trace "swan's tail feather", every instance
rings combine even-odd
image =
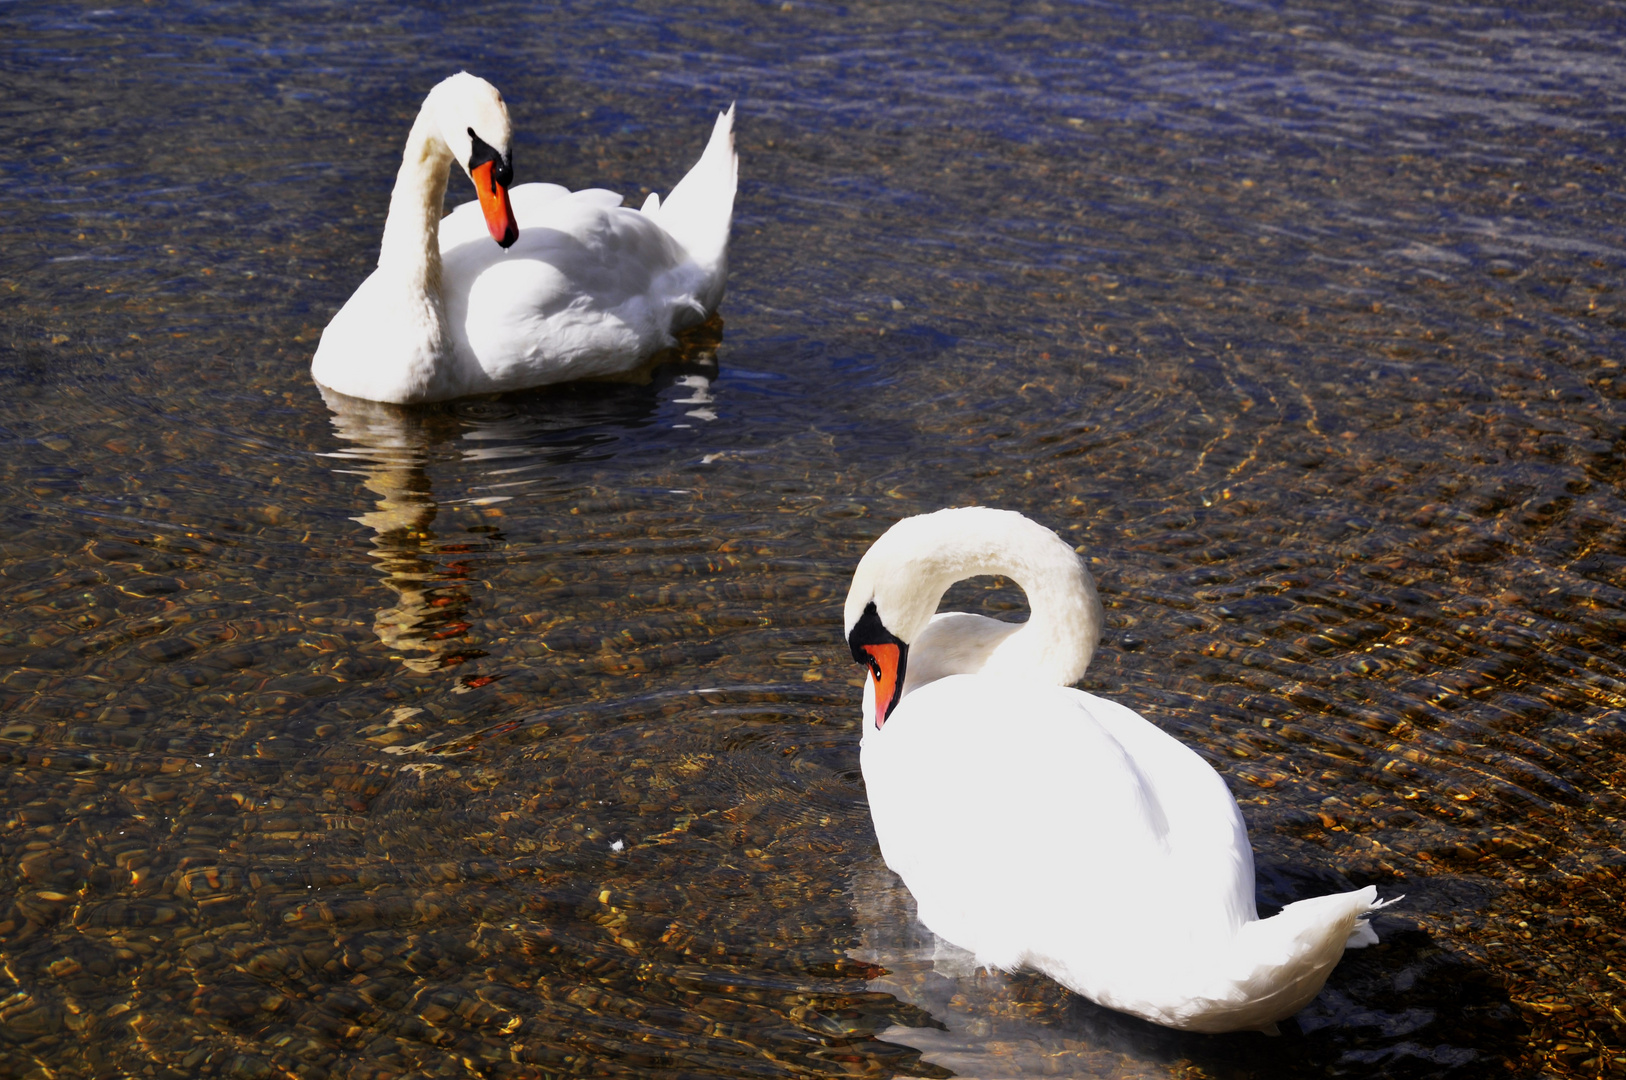
[[[1200,1031],[1265,1030],[1272,1024],[1291,1015],[1314,999],[1346,949],[1378,941],[1365,919],[1395,901],[1377,901],[1375,886],[1303,900],[1288,905],[1274,917],[1245,924],[1235,937],[1229,958],[1214,971],[1215,983],[1190,995],[1195,1004],[1176,1020],[1163,1022]]]
[[[673,189],[664,201],[652,196],[642,208],[685,248],[696,263],[713,271],[717,296],[708,306],[714,307],[721,298],[721,282],[726,270],[726,254],[738,175],[738,159],[734,145],[735,106],[731,104],[728,110],[718,115],[711,137],[699,161]]]
[[[1378,939],[1367,923],[1369,916],[1403,899],[1399,897],[1386,901],[1378,901],[1374,885],[1352,891],[1316,897],[1287,904],[1275,918],[1265,921],[1293,934],[1300,941],[1316,940],[1349,919],[1346,940],[1363,939],[1363,944],[1374,944]]]
[[[1404,894],[1385,901],[1375,900],[1375,887],[1371,887],[1374,898],[1363,912],[1358,915],[1355,922],[1346,939],[1344,949],[1364,948],[1370,945],[1378,944],[1380,940],[1368,921],[1371,914],[1398,903],[1404,899]]]

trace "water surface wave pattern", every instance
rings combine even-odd
[[[1066,3],[327,4],[12,5],[0,10],[0,299],[0,763],[0,1076],[288,1076],[1600,1076],[1626,1069],[1620,995],[1626,708],[1621,104],[1626,95],[1621,5]],[[1100,1010],[1035,976],[976,972],[924,932],[877,854],[858,768],[858,676],[841,641],[840,598],[866,545],[901,516],[966,503],[1014,508],[1074,542],[1102,587],[1108,634],[1082,686],[1140,711],[1220,769],[1251,828],[1262,908],[1368,883],[1407,901],[1376,920],[1384,944],[1349,956],[1281,1038],[1179,1036]],[[613,188],[635,205],[693,154],[694,132],[737,99],[741,171],[727,299],[715,320],[639,380],[395,410],[321,395],[307,375],[319,331],[371,267],[404,132],[429,85],[464,67],[499,85],[515,118],[515,179]],[[981,579],[951,591],[948,606],[1020,618],[1025,600],[1008,582]]]

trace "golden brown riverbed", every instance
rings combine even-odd
[[[1586,4],[1501,11],[1377,4],[1308,12],[1237,6],[797,4],[373,10],[326,4],[148,8],[24,7],[0,13],[5,186],[0,280],[0,1077],[636,1076],[1593,1077],[1626,1073],[1620,922],[1626,735],[1626,506],[1623,502],[1619,13]],[[1081,547],[1108,603],[1108,637],[1086,681],[1189,742],[1227,776],[1253,831],[1263,907],[1358,884],[1406,896],[1282,1036],[1183,1037],[1100,1010],[1040,978],[957,971],[939,959],[873,844],[857,762],[857,674],[840,639],[840,599],[865,545],[900,516],[970,502],[1020,509]],[[697,153],[715,110],[739,98],[742,182],[724,316],[638,383],[582,386],[407,411],[323,398],[306,373],[316,335],[370,265],[401,139],[426,86],[464,65],[502,86],[516,118],[518,179],[665,191]],[[993,614],[1021,609],[1020,593],[991,580],[957,587],[952,603]]]

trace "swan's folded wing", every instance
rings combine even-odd
[[[537,370],[578,379],[627,369],[626,357],[645,355],[668,343],[675,316],[691,304],[698,270],[686,272],[685,254],[659,225],[633,209],[599,206],[574,196],[549,203],[539,222],[527,225],[506,252],[488,241],[464,244],[443,253],[443,294],[447,319],[454,341],[480,364],[488,387],[538,385]]]
[[[592,188],[576,191],[569,196],[571,200],[581,205],[605,209],[612,209],[622,206],[623,198],[620,194],[606,189]]]
[[[438,241],[443,254],[458,246],[484,238],[487,243],[495,243],[491,239],[478,201],[461,204],[443,217],[439,225]]]
[[[558,184],[539,182],[515,186],[509,190],[510,203],[517,223],[522,231],[540,221],[553,203],[572,194],[568,189]],[[478,200],[458,205],[440,220],[439,246],[444,253],[464,243],[480,240],[492,242]],[[614,195],[614,202],[609,205],[620,205],[620,195],[598,189],[589,189],[575,194],[589,196],[587,203],[593,205],[606,203],[604,196]]]
[[[989,933],[1022,935],[1035,921],[1117,920],[1138,910],[1162,891],[1167,872],[1164,816],[1134,761],[1068,690],[987,676],[951,676],[909,694],[878,737],[866,740],[861,754],[872,816],[886,861],[910,886],[930,927],[961,946],[994,958],[1019,947],[1020,940],[992,940]]]
[[[1178,886],[1193,899],[1186,911],[1185,929],[1194,935],[1224,935],[1256,917],[1252,853],[1245,823],[1224,780],[1199,754],[1154,724],[1116,701],[1070,690],[1135,763],[1149,790],[1149,797],[1161,808],[1167,827],[1167,843]]]
[[[658,279],[678,266],[685,256],[659,226],[633,210],[616,207],[605,208],[574,196],[554,204],[544,218],[544,224],[521,232],[519,239],[500,260],[518,274],[525,263],[533,264],[546,280],[525,287],[530,307],[540,315],[551,314],[562,306],[573,306],[580,311],[613,311],[632,300],[657,305],[665,301],[657,286]]]

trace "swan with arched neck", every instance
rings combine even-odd
[[[354,398],[400,404],[437,401],[627,372],[675,341],[674,333],[707,318],[723,299],[727,246],[737,179],[732,107],[720,115],[699,161],[663,201],[653,193],[639,210],[621,206],[621,196],[598,188],[571,192],[556,184],[526,184],[510,189],[514,169],[511,122],[501,95],[483,79],[460,72],[432,88],[411,129],[390,201],[377,266],[329,323],[312,360],[312,377],[321,385]],[[474,181],[478,199],[441,216],[445,189],[454,162]]]
[[[1099,639],[1104,614],[1092,578],[1074,550],[1051,531],[1013,512],[978,507],[945,510],[900,521],[874,542],[855,571],[845,607],[846,638],[855,660],[867,667],[861,764],[876,832],[886,863],[910,888],[925,926],[992,968],[1037,970],[1102,1005],[1171,1027],[1198,1031],[1267,1030],[1313,1000],[1345,950],[1377,941],[1365,917],[1382,906],[1373,887],[1300,901],[1261,921],[1255,907],[1252,851],[1238,806],[1218,774],[1196,753],[1128,708],[1067,686],[1082,676]],[[986,574],[1008,576],[1026,591],[1032,615],[1024,625],[935,608],[955,581]]]

